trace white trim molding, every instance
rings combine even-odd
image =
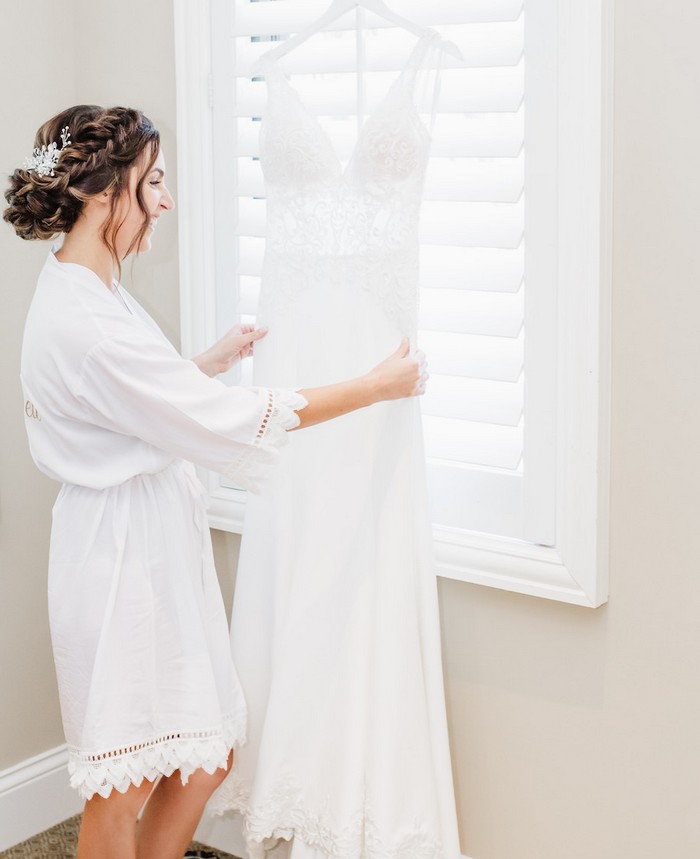
[[[556,185],[551,188],[553,200],[549,298],[527,312],[551,314],[554,371],[541,351],[537,359],[556,392],[554,412],[544,424],[547,433],[527,440],[535,461],[549,463],[539,485],[536,473],[523,500],[533,523],[546,521],[546,527],[532,527],[531,542],[436,527],[434,534],[438,575],[589,607],[599,607],[608,597],[608,558],[611,286],[612,272],[612,143],[613,0],[531,0],[532,21],[545,14],[556,44],[550,93],[553,107],[547,138],[554,141]],[[180,216],[182,339],[185,355],[205,349],[216,337],[214,242],[216,224],[212,162],[213,118],[210,85],[212,66],[210,0],[175,0]],[[202,474],[210,495],[210,527],[241,533],[246,494],[230,487],[216,475]]]
[[[191,355],[200,351],[201,343],[213,340],[212,332],[216,330],[214,277],[215,265],[214,237],[215,233],[211,87],[210,9],[208,0],[174,0],[177,133],[177,145],[179,213],[178,218],[180,299],[181,325],[182,354]]]
[[[82,811],[83,803],[77,791],[70,787],[67,769],[68,759],[67,747],[62,745],[25,760],[12,767],[0,772],[0,853]]]

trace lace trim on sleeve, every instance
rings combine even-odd
[[[255,493],[259,492],[269,471],[269,466],[275,463],[279,455],[279,449],[288,443],[287,431],[300,425],[299,411],[308,405],[306,398],[296,391],[276,389],[263,389],[266,394],[266,407],[250,450],[246,455],[227,471],[227,475],[234,483]]]
[[[306,407],[309,402],[298,392],[270,389],[267,392],[267,407],[256,437],[255,444],[265,448],[278,448],[288,442],[287,431],[300,425],[300,418],[296,412]]]

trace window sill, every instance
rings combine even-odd
[[[436,576],[587,607],[597,607],[607,599],[607,591],[591,591],[580,584],[572,570],[563,562],[560,551],[554,547],[533,545],[522,541],[437,526],[433,526]],[[213,529],[243,534],[246,492],[239,490],[227,489],[216,485],[216,478],[210,476],[210,489],[209,525]],[[607,567],[607,558],[603,556],[597,559],[597,566]],[[606,577],[597,576],[598,582],[606,581]]]

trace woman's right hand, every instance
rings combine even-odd
[[[396,351],[370,371],[367,375],[376,394],[377,400],[389,400],[421,395],[425,393],[425,388],[429,375],[427,371],[425,354],[420,350],[411,353],[410,346],[410,339],[405,337]]]
[[[298,392],[307,399],[307,405],[296,411],[300,422],[294,429],[300,429],[333,419],[381,401],[416,396],[425,393],[425,386],[428,376],[424,352],[418,350],[411,352],[409,338],[404,338],[397,350],[365,375],[347,381],[312,389],[303,389]]]

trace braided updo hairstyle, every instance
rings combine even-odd
[[[94,105],[78,105],[61,112],[42,125],[37,133],[34,146],[39,149],[61,140],[61,132],[67,125],[71,142],[60,151],[52,175],[42,175],[35,170],[19,168],[12,173],[5,197],[8,205],[2,216],[23,240],[48,239],[70,231],[79,216],[85,201],[106,191],[112,192],[110,213],[104,224],[102,236],[118,267],[120,262],[115,249],[115,238],[120,226],[114,218],[121,193],[128,191],[130,169],[138,163],[140,167],[136,189],[136,198],[144,216],[144,225],[127,250],[127,255],[139,246],[149,227],[149,214],[143,200],[142,187],[158,155],[160,140],[159,133],[148,118],[138,110],[122,107],[104,108]]]

